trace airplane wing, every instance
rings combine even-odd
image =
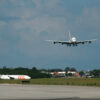
[[[51,42],[55,44],[59,43],[62,44],[71,44],[71,42],[69,41],[63,41],[51,40],[47,40],[45,41]]]
[[[93,40],[89,40],[81,41],[76,41],[76,44],[81,44],[90,43],[97,40],[98,39],[91,39]]]
[[[58,43],[64,45],[62,44],[66,44],[68,46],[72,46],[70,45],[77,46],[79,44],[92,43],[92,41],[96,41],[98,39],[94,39],[90,40],[80,41],[71,42],[73,41],[63,41],[51,40],[47,40],[45,41],[51,42],[55,44],[57,44]]]

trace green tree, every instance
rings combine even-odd
[[[84,71],[80,71],[79,74],[82,78],[83,75],[85,75]]]
[[[100,70],[94,69],[96,70],[90,71],[90,75],[96,77],[100,77]]]
[[[70,71],[70,67],[66,67],[65,70],[66,72]]]

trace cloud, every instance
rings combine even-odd
[[[98,27],[100,23],[100,17],[99,8],[85,8],[83,11],[83,12],[80,18],[78,19],[80,19],[80,23],[81,23],[85,26],[86,25],[87,26],[91,27],[90,26],[94,28],[98,28],[96,29],[100,28]],[[84,25],[84,24],[85,24],[85,25]]]
[[[67,59],[67,61],[73,61],[74,58],[76,60],[74,61],[80,60],[80,57],[83,61],[87,57],[88,52],[92,47],[88,48],[84,53],[84,49],[88,46],[73,48],[69,48],[65,46],[57,45],[57,46],[50,43],[45,42],[45,40],[49,39],[58,40],[63,40],[67,39],[67,32],[65,35],[65,32],[71,31],[72,35],[75,35],[79,39],[81,40],[88,39],[96,37],[100,37],[100,33],[99,35],[100,29],[99,30],[100,22],[100,16],[99,7],[87,7],[81,8],[81,13],[76,16],[76,13],[74,16],[74,12],[72,15],[72,12],[68,11],[66,6],[61,5],[62,0],[27,0],[29,1],[23,0],[22,1],[16,0],[1,0],[0,3],[0,8],[2,8],[0,15],[0,40],[1,38],[0,47],[1,45],[2,49],[0,52],[2,55],[2,51],[8,55],[15,55],[16,57],[20,56],[23,59],[32,59],[27,63],[31,62],[32,64],[32,60],[36,61],[38,64],[38,61],[43,62],[48,59],[48,65],[50,60],[51,64],[54,60],[57,65],[57,61],[60,62],[60,61],[66,63],[66,60],[63,59]],[[83,52],[82,54],[79,54],[79,50]],[[91,49],[95,52],[97,50]],[[92,57],[91,52],[89,55]],[[11,49],[12,50],[14,51],[12,53]],[[5,50],[7,51],[3,51],[4,50]]]

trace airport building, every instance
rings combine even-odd
[[[74,71],[67,71],[69,72],[61,71],[62,72],[58,71],[54,71],[56,72],[50,72],[50,74],[53,75],[51,76],[56,78],[57,77],[80,77],[79,73]]]

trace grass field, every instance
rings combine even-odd
[[[45,78],[43,79],[31,79],[29,83],[27,84],[32,84],[47,85],[71,85],[86,86],[99,86],[100,88],[100,78]],[[15,84],[25,84],[25,83],[21,81],[23,80],[0,80],[0,84],[4,83]]]

